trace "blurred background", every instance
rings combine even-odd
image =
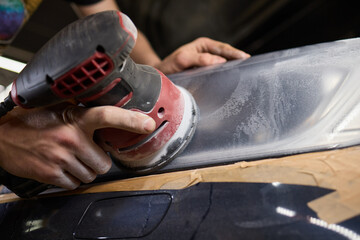
[[[356,37],[360,37],[360,0],[181,0],[118,0],[118,4],[123,12],[130,16],[139,29],[143,31],[160,57],[165,57],[180,46],[201,36],[205,36],[228,43],[253,55],[284,49],[324,42]],[[44,0],[17,36],[11,46],[6,49],[4,56],[26,63],[38,49],[50,38],[66,25],[78,18],[68,1],[60,0]],[[0,69],[0,81],[5,85],[16,77],[15,73]]]

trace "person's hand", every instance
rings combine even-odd
[[[169,74],[179,72],[191,67],[195,67],[206,66],[226,62],[227,60],[242,59],[246,59],[250,57],[250,55],[242,51],[235,48],[228,44],[203,37],[195,40],[179,48],[163,60],[154,66],[165,74]]]
[[[33,179],[40,182],[54,185],[69,189],[73,189],[79,186],[81,182],[88,183],[94,180],[97,174],[104,174],[111,168],[111,159],[93,140],[93,134],[96,129],[108,127],[118,128],[144,134],[152,132],[156,125],[152,118],[140,113],[116,107],[108,106],[85,108],[67,104],[56,105],[56,106],[38,109],[27,110],[16,108],[0,119],[0,166],[13,175]]]

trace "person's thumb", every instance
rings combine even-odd
[[[156,124],[154,120],[150,117],[142,113],[129,110],[113,106],[104,106],[89,108],[82,108],[71,106],[64,111],[63,116],[66,122],[75,122],[81,129],[92,132],[97,129],[104,128],[115,128],[122,129],[128,131],[142,134],[146,134],[151,132],[155,130]]]

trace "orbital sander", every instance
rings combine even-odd
[[[2,105],[3,115],[15,105],[25,108],[31,108],[45,106],[71,100],[87,107],[110,105],[143,113],[153,118],[156,123],[156,130],[152,133],[147,135],[133,133],[118,129],[107,128],[96,130],[94,138],[103,149],[110,154],[115,164],[133,173],[147,173],[153,171],[172,160],[189,142],[195,130],[198,113],[197,105],[190,93],[185,89],[175,85],[162,73],[153,67],[134,63],[129,55],[135,44],[137,36],[137,29],[129,18],[121,12],[115,11],[106,11],[83,18],[67,26],[42,47],[15,80],[9,96]],[[34,196],[48,187],[31,184],[27,181],[15,186],[7,186],[18,195],[24,197]]]

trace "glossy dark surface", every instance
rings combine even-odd
[[[137,238],[145,236],[152,232],[161,222],[166,214],[172,199],[171,195],[166,193],[154,194],[149,195],[149,194],[110,198],[93,202],[86,210],[78,224],[74,232],[75,238],[99,238],[105,236],[109,238]]]
[[[0,205],[1,209],[0,218],[1,222],[0,229],[1,239],[21,239],[25,240],[36,239],[48,240],[67,239],[126,239],[143,236],[141,239],[289,239],[359,239],[360,221],[359,216],[337,225],[330,225],[318,219],[313,211],[307,207],[306,203],[332,191],[316,187],[276,184],[228,183],[202,183],[186,189],[169,191],[123,192],[111,193],[91,194],[26,201]]]

